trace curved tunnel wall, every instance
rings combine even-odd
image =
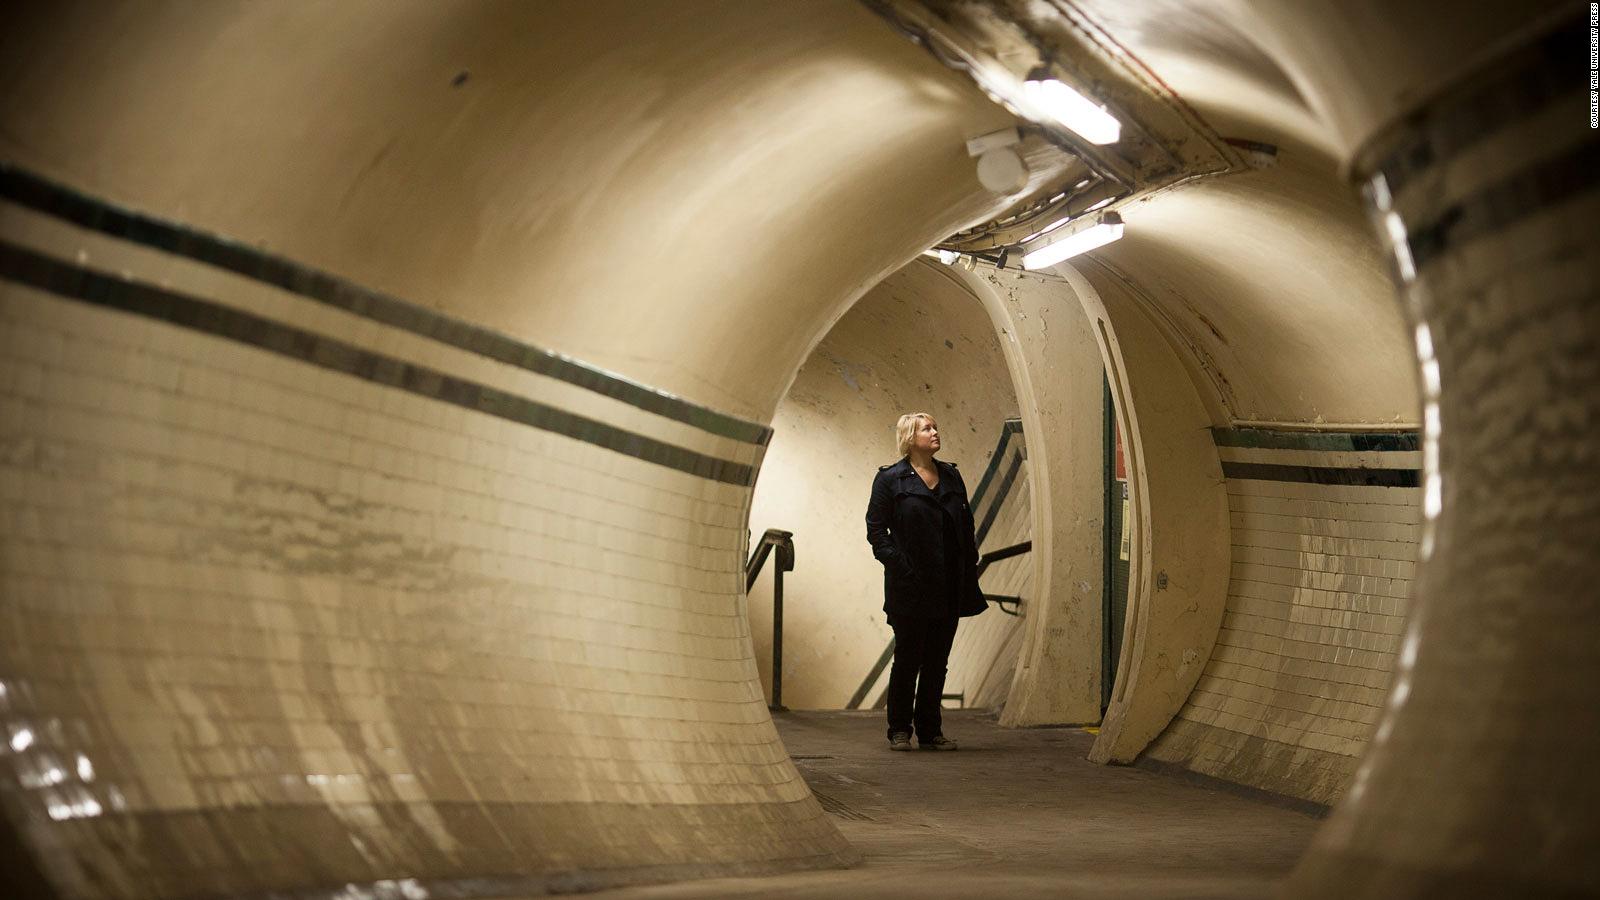
[[[1393,666],[1419,509],[1416,488],[1357,488],[1308,479],[1369,480],[1367,469],[1395,468],[1415,484],[1418,454],[1219,447],[1214,436],[1252,425],[1309,448],[1332,448],[1309,435],[1352,432],[1381,441],[1416,427],[1420,413],[1403,316],[1394,304],[1383,255],[1338,169],[1340,149],[1294,80],[1244,17],[1213,7],[1176,14],[1156,6],[1086,2],[1083,6],[1222,134],[1271,147],[1248,172],[1176,186],[1123,207],[1126,237],[1074,263],[1085,305],[1103,310],[1132,387],[1181,398],[1183,380],[1193,383],[1194,398],[1162,410],[1139,408],[1139,391],[1132,391],[1133,439],[1148,496],[1134,499],[1150,515],[1148,577],[1165,572],[1178,594],[1143,585],[1151,644],[1140,661],[1139,619],[1132,619],[1118,689],[1129,701],[1110,710],[1093,758],[1126,761],[1141,755],[1276,792],[1327,803],[1349,787]],[[1243,492],[1275,494],[1271,519]],[[1215,497],[1215,516],[1207,523],[1194,499]]]
[[[1029,568],[1021,641],[1000,722],[1007,726],[1089,723],[1099,721],[1101,689],[1104,451],[1104,371],[1091,329],[1071,296],[1054,290],[1043,275],[950,267],[944,272],[982,302],[1002,340],[1014,383],[1018,385],[1027,458],[1029,531],[1033,547],[1022,564]]]
[[[1564,896],[1596,890],[1594,778],[1585,768],[1596,733],[1592,643],[1595,635],[1593,510],[1573,498],[1593,496],[1595,422],[1583,400],[1595,396],[1592,347],[1595,341],[1593,264],[1580,249],[1594,202],[1594,132],[1588,125],[1579,72],[1586,27],[1580,7],[1552,3],[1458,7],[1364,3],[1317,9],[1253,2],[1177,12],[1171,7],[1095,4],[1126,42],[1214,122],[1217,109],[1233,109],[1244,123],[1264,124],[1242,103],[1227,104],[1217,86],[1252,81],[1263,60],[1278,71],[1279,93],[1308,110],[1331,161],[1361,179],[1374,233],[1383,239],[1404,302],[1383,308],[1386,291],[1358,291],[1355,321],[1394,322],[1393,309],[1403,309],[1415,347],[1401,348],[1387,325],[1386,388],[1354,406],[1357,425],[1421,425],[1422,522],[1417,529],[1415,590],[1388,697],[1346,793],[1288,890],[1298,895],[1387,897],[1489,892]],[[1161,299],[1166,312],[1195,335],[1196,316],[1181,300],[1206,293],[1178,290]],[[1421,398],[1395,363],[1416,359]],[[1295,415],[1268,426],[1333,424]],[[1399,421],[1366,418],[1398,403]],[[1338,385],[1342,380],[1312,373],[1306,384]],[[1392,646],[1392,634],[1382,627],[1368,637]],[[1302,279],[1285,277],[1260,284],[1300,286]]]
[[[0,35],[0,156],[92,193],[273,251],[458,319],[579,357],[757,423],[766,420],[813,341],[854,297],[927,244],[994,210],[974,189],[961,142],[1010,120],[853,5],[692,10],[575,4],[475,11],[351,4],[308,17],[268,6],[59,7],[12,13]],[[733,746],[776,757],[746,656],[739,688],[724,688],[693,651],[694,723],[719,690],[743,690],[730,706],[753,712],[730,736],[681,723],[576,778],[572,808],[537,814],[517,799],[520,764],[496,772],[452,767],[461,754],[496,752],[469,741],[477,695],[441,706],[447,723],[425,722],[425,739],[457,741],[401,818],[370,802],[381,766],[340,771],[351,746],[383,748],[400,714],[334,715],[341,697],[373,696],[336,661],[377,658],[339,630],[405,600],[405,587],[362,588],[360,569],[286,577],[253,552],[287,505],[301,518],[343,517],[340,528],[284,527],[292,545],[414,560],[400,507],[431,494],[396,489],[439,414],[393,384],[281,368],[284,347],[242,349],[236,336],[165,341],[173,322],[126,329],[121,314],[72,305],[31,261],[35,281],[5,287],[6,310],[36,330],[7,361],[6,616],[27,672],[5,671],[8,761],[21,786],[0,801],[58,884],[114,896],[137,878],[173,894],[383,877],[446,877],[511,858],[515,876],[718,860],[733,868],[839,848],[826,827],[807,848],[762,841],[816,821],[813,805],[784,803],[785,762],[763,789],[720,757],[689,780],[720,797],[742,794],[756,828],[730,827],[697,801],[657,809],[629,784],[670,795],[662,750],[719,753]],[[1592,482],[1593,418],[1579,402],[1545,430],[1560,479],[1528,481],[1508,466],[1537,448],[1442,441],[1440,554],[1419,572],[1420,619],[1386,712],[1392,730],[1305,868],[1306,884],[1430,885],[1541,877],[1529,861],[1592,887],[1593,778],[1578,766],[1587,719],[1555,714],[1596,709],[1584,648],[1593,635],[1591,511],[1574,502]],[[1360,4],[1322,10],[1240,2],[1195,19],[1153,6],[1116,31],[1217,127],[1314,149],[1322,158],[1300,197],[1338,215],[1296,216],[1296,229],[1354,256],[1305,269],[1271,243],[1207,240],[1198,259],[1181,242],[1211,219],[1181,215],[1190,187],[1149,199],[1149,242],[1130,209],[1130,238],[1100,257],[1145,284],[1175,345],[1194,349],[1196,383],[1214,387],[1213,426],[1405,425],[1417,406],[1404,339],[1366,238],[1349,224],[1349,192],[1333,173],[1390,122],[1433,111],[1417,102],[1518,40],[1506,10]],[[1588,181],[1540,200],[1504,241],[1465,242],[1413,292],[1413,313],[1450,328],[1436,337],[1450,429],[1502,421],[1461,393],[1536,412],[1555,383],[1592,396],[1592,267],[1581,263]],[[479,380],[736,463],[728,438],[488,363],[364,323],[328,322],[323,308],[42,221],[7,204],[0,225],[8,242],[239,308],[289,317],[301,331]],[[740,547],[709,537],[749,494],[649,470],[622,523],[655,534],[656,517],[681,516],[660,569],[552,677],[572,678],[597,656],[640,664],[616,623],[662,614],[668,654],[701,642],[684,590],[734,598]],[[431,500],[468,524],[462,560],[488,558],[516,500],[481,499],[512,454],[601,491],[634,464],[581,438],[529,436],[491,419],[447,438],[480,481],[436,489]],[[1406,200],[1407,225],[1426,225],[1502,180],[1550,170],[1548,153],[1594,146],[1550,110],[1463,132],[1488,136],[1449,177]],[[334,511],[266,490],[234,495],[239,482],[325,483],[317,466],[281,462],[328,444],[255,440],[303,408],[360,457]],[[195,470],[180,454],[200,450],[236,482],[188,476],[184,490],[217,490],[224,508],[163,501],[161,527],[124,528],[126,498]],[[182,871],[105,869],[121,846],[171,847],[173,834],[128,811],[136,801],[202,822]],[[1485,733],[1461,691],[1531,685],[1560,675],[1561,704],[1508,703],[1518,726]],[[272,707],[267,738],[208,695],[237,674],[247,638],[293,658],[292,671],[257,661],[243,712]],[[273,842],[261,798],[300,787],[315,791],[288,805],[332,824],[306,853]],[[456,688],[445,669],[486,665],[441,637],[390,668],[405,679],[436,667],[406,699]],[[222,594],[249,596],[260,616],[219,625],[202,644],[160,625],[165,603],[210,616]],[[1496,556],[1498,536],[1526,525],[1551,573],[1536,604],[1519,605],[1525,559]],[[619,692],[553,740],[646,720],[638,696]],[[616,810],[684,817],[684,829],[605,840],[599,819]],[[529,832],[556,825],[554,856],[519,857],[497,828],[526,813]],[[562,508],[550,521],[592,547],[597,528]],[[527,692],[543,714],[578,686],[558,682]],[[220,576],[197,550],[246,558],[246,573]],[[1241,355],[1215,380],[1240,333],[1280,354]],[[1381,337],[1380,370],[1355,353],[1364,335]],[[179,558],[175,571],[130,560],[163,548]],[[1471,327],[1505,320],[1517,351]],[[463,852],[451,833],[496,835]],[[53,584],[125,585],[119,590],[46,590]],[[279,758],[243,754],[253,744],[285,747]],[[523,623],[559,620],[558,611],[517,613]],[[1558,674],[1547,644],[1569,653]]]
[[[1600,680],[1593,648],[1600,624],[1594,589],[1600,561],[1596,527],[1597,359],[1600,331],[1590,224],[1600,208],[1600,147],[1579,78],[1558,61],[1583,59],[1587,24],[1573,6],[1541,3],[1505,28],[1484,17],[1453,20],[1380,68],[1359,65],[1399,30],[1348,54],[1354,32],[1389,9],[1359,4],[1326,28],[1327,46],[1304,47],[1303,30],[1272,21],[1271,32],[1345,140],[1376,231],[1385,234],[1414,334],[1423,398],[1423,516],[1413,608],[1384,715],[1348,796],[1318,836],[1289,889],[1314,897],[1479,892],[1579,895],[1600,891],[1600,863],[1592,852],[1600,833],[1593,811],[1600,788],[1590,765],[1600,736]]]
[[[787,761],[756,690],[738,574],[750,480],[761,453],[758,427],[739,440],[676,420],[705,414],[682,408],[660,415],[430,339],[465,326],[414,307],[404,310],[422,329],[373,322],[282,290],[69,229],[8,206],[8,277],[4,297],[7,350],[6,725],[22,792],[6,796],[9,814],[70,895],[137,896],[286,889],[314,876],[369,883],[406,877],[434,887],[496,874],[510,891],[542,889],[537,873],[581,867],[600,882],[628,869],[684,874],[849,860],[850,854]],[[34,250],[60,267],[81,251],[91,265],[46,280],[44,264],[15,265]]]
[[[1345,794],[1377,723],[1393,676],[1414,573],[1421,508],[1417,476],[1420,460],[1415,433],[1340,434],[1218,428],[1214,434],[1226,482],[1231,556],[1226,611],[1203,675],[1172,723],[1146,752],[1148,757],[1237,783],[1330,806]]]
[[[728,4],[708,10],[593,4],[448,8],[381,4],[314,11],[227,4],[112,10],[73,5],[19,12],[0,37],[0,153],[7,162],[197,234],[127,221],[93,202],[65,201],[76,225],[14,191],[0,209],[6,256],[4,711],[17,789],[2,796],[7,820],[57,890],[75,897],[236,893],[382,882],[481,893],[846,863],[854,858],[790,765],[762,704],[740,593],[745,520],[766,419],[817,335],[861,291],[935,239],[989,212],[961,143],[1008,119],[852,3],[802,9]],[[628,374],[636,383],[544,352],[547,348]]]
[[[1224,601],[1223,572],[1226,566],[1225,511],[1214,454],[1204,437],[1207,418],[1195,385],[1184,376],[1181,353],[1167,342],[1140,304],[1134,289],[1117,279],[1091,279],[1070,270],[1067,284],[1098,338],[1121,431],[1129,486],[1129,580],[1122,650],[1102,729],[1090,754],[1091,760],[1129,762],[1164,728],[1191,690],[1213,648]]]
[[[872,478],[878,467],[897,461],[893,427],[901,414],[920,411],[934,414],[941,431],[940,459],[958,463],[970,490],[976,490],[1006,420],[1017,415],[1017,400],[995,331],[979,302],[933,269],[934,263],[918,261],[885,279],[836,323],[800,370],[773,420],[774,433],[756,488],[750,516],[753,536],[775,527],[795,532],[797,566],[785,579],[783,703],[792,708],[843,708],[868,676],[892,635],[882,611],[883,570],[866,543],[863,519]],[[751,625],[764,686],[770,699],[772,581],[765,574],[750,591]],[[997,648],[964,640],[1002,614],[992,610],[978,619],[965,619],[952,656],[953,672],[970,663],[986,668]],[[950,693],[964,689],[959,676],[946,686]]]

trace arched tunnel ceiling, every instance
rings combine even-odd
[[[1418,422],[1418,396],[1410,366],[1410,341],[1379,245],[1341,169],[1340,143],[1310,107],[1291,76],[1258,41],[1259,24],[1242,8],[1165,1],[1131,6],[1104,2],[1028,4],[998,0],[983,13],[960,4],[903,1],[892,7],[934,31],[1015,77],[1045,57],[1103,96],[1131,132],[1112,152],[1126,168],[1135,194],[1112,206],[1128,224],[1124,240],[1071,262],[1095,283],[1114,279],[1140,299],[1183,355],[1216,424],[1253,423],[1304,426],[1408,427]],[[1207,151],[1228,142],[1254,151]],[[966,249],[965,237],[948,246]]]
[[[30,6],[0,26],[0,160],[149,214],[243,242],[747,417],[766,420],[806,352],[855,298],[928,245],[1009,205],[977,189],[962,143],[1012,119],[855,4],[567,2],[443,7],[358,1],[327,7],[244,3]],[[586,717],[638,729],[627,781],[569,766],[520,796],[518,814],[565,790],[579,808],[617,797],[665,818],[638,827],[624,864],[660,861],[672,833],[768,861],[849,860],[759,709],[736,605],[746,484],[706,482],[594,443],[551,450],[538,426],[510,433],[521,457],[485,449],[511,426],[479,417],[441,438],[434,401],[412,394],[404,422],[385,389],[149,321],[140,327],[13,282],[18,327],[42,320],[79,345],[64,363],[35,328],[32,377],[8,380],[17,433],[140,463],[19,474],[30,508],[11,518],[29,549],[15,596],[41,615],[9,635],[61,689],[40,710],[69,709],[88,693],[73,677],[100,680],[82,711],[145,737],[149,698],[127,703],[128,678],[86,661],[194,646],[165,714],[168,733],[212,734],[231,710],[188,702],[183,690],[209,685],[229,641],[197,639],[190,614],[217,611],[199,542],[234,533],[278,552],[277,532],[254,523],[281,511],[236,489],[265,471],[298,491],[330,482],[362,499],[324,517],[354,537],[373,508],[391,537],[418,520],[469,511],[475,526],[448,537],[472,571],[501,577],[485,551],[612,527],[657,540],[659,510],[675,513],[661,566],[614,565],[591,539],[565,541],[586,579],[636,583],[606,596],[605,617],[574,627],[562,610],[579,592],[537,581],[554,566],[525,565],[513,617],[463,621],[427,666],[474,658],[484,641],[538,625],[631,669],[582,672],[600,690]],[[1436,862],[1469,887],[1486,871],[1532,878],[1592,873],[1581,734],[1593,698],[1583,641],[1593,634],[1591,515],[1571,498],[1590,497],[1592,288],[1579,237],[1596,197],[1585,180],[1573,194],[1518,199],[1533,226],[1451,252],[1494,289],[1428,272],[1409,292],[1468,328],[1436,333],[1447,382],[1453,442],[1442,471],[1438,554],[1419,594],[1430,606],[1386,715],[1399,726],[1364,802],[1329,828],[1341,867],[1389,874]],[[1128,205],[1129,239],[1081,264],[1089,280],[1123,279],[1214,395],[1212,417],[1308,424],[1405,424],[1416,404],[1403,325],[1342,169],[1405,111],[1417,133],[1445,99],[1474,100],[1460,78],[1498,75],[1485,61],[1524,38],[1550,4],[1286,4],[1273,0],[1161,4],[1140,15],[1097,0],[1083,6],[1222,134],[1280,145],[1276,167],[1171,188]],[[369,596],[356,558],[339,584],[249,558],[224,582],[293,664],[326,661],[349,647],[314,607],[355,609]],[[138,628],[109,603],[42,625],[63,572],[104,587],[149,568],[120,539],[147,493],[141,478],[160,489],[225,487],[182,510],[160,590],[140,595]],[[560,818],[468,876],[537,864],[557,873],[614,859],[617,820]],[[327,420],[364,452],[308,469],[290,458],[313,442],[285,430],[281,392],[229,389],[205,370],[352,400]],[[570,683],[560,676],[513,691],[529,721],[559,729],[475,772],[492,782],[598,746],[556,703]],[[214,427],[205,441],[191,438],[201,400],[171,401],[122,363],[160,339],[259,428]],[[184,811],[200,840],[252,812],[164,754],[117,751],[170,789],[150,814]],[[664,680],[632,658],[613,623],[651,623],[650,647],[694,667],[718,653],[712,675],[693,673],[673,717],[641,714],[637,698]],[[309,854],[267,855],[234,894],[414,871],[417,855],[395,842],[383,864],[294,870]],[[99,879],[110,861],[243,873],[192,854],[103,854],[128,835],[61,820],[62,860]],[[0,228],[83,274],[116,269],[93,241],[8,204]],[[1546,171],[1549,147],[1515,110],[1492,111],[1486,177],[1505,179]],[[420,759],[481,694],[464,680],[437,721],[406,718],[416,694],[370,703],[372,726],[403,722]],[[521,492],[486,500],[476,479],[420,490],[377,473],[426,439],[450,465],[411,457],[402,466],[459,474],[474,466]],[[227,294],[228,282],[142,247],[122,283]],[[1500,703],[1499,743],[1483,741],[1485,720],[1460,713],[1459,697],[1545,680],[1562,703]],[[318,795],[300,808],[362,817],[323,831],[283,822],[276,835],[312,843],[388,824]],[[236,685],[271,706],[326,682],[313,666],[276,683],[264,665]],[[731,798],[747,815],[674,831],[666,815]],[[423,590],[415,598],[429,610],[501,612],[512,604]],[[343,320],[329,330],[378,354],[397,350],[391,334]],[[417,803],[478,803],[479,793],[455,770]],[[403,641],[377,641],[368,659],[397,658],[404,673],[432,674]],[[287,774],[315,776],[316,738],[293,735]],[[684,776],[720,740],[755,751]],[[707,723],[707,709],[731,710],[715,740],[661,722]],[[510,504],[539,509],[512,538],[497,530]],[[626,466],[632,505],[598,503]],[[55,484],[85,500],[80,511],[42,502]],[[491,683],[551,656],[478,669]],[[799,842],[771,813],[801,807],[788,823],[816,826]],[[371,632],[412,634],[416,622],[395,614]],[[581,855],[527,861],[568,837]],[[1453,183],[1423,208],[1474,199]],[[267,455],[250,440],[270,433],[286,447]],[[39,414],[43,399],[65,400],[69,415]],[[224,479],[181,478],[203,465],[223,469]],[[99,818],[103,808],[79,803],[62,816]],[[421,496],[427,517],[390,516]],[[183,469],[156,451],[195,452]],[[196,883],[172,880],[167,893],[192,896]],[[416,543],[363,541],[383,554]]]
[[[1132,282],[1171,327],[1168,333],[1204,371],[1196,374],[1197,386],[1220,402],[1219,421],[1381,425],[1415,424],[1417,404],[1405,329],[1378,251],[1357,211],[1330,175],[1330,161],[1306,148],[1287,146],[1276,168],[1181,187],[1125,207],[1126,238],[1076,265],[1093,281],[1108,277]]]
[[[993,214],[1002,201],[979,190],[963,142],[1012,122],[1010,116],[853,3],[697,5],[581,2],[459,7],[356,2],[305,15],[282,7],[248,4],[38,7],[8,30],[0,58],[0,153],[83,190],[248,242],[571,355],[735,414],[766,419],[810,347],[856,296],[941,236]]]
[[[1217,116],[1242,120],[1304,143],[1318,143],[1331,153],[1332,146],[1289,76],[1218,4],[1195,4],[1186,0],[1157,0],[1135,4],[1096,0],[1082,0],[1074,4],[1190,104],[1204,109],[1215,125]]]
[[[473,8],[372,7],[357,2],[309,18],[251,5],[38,9],[11,36],[51,52],[6,55],[3,155],[51,161],[46,175],[269,248],[740,415],[768,417],[792,371],[851,300],[922,247],[1009,204],[979,188],[963,142],[1013,119],[859,6],[734,5],[720,10],[714,30],[693,7],[615,3]],[[1129,238],[1099,255],[1137,285],[1193,356],[1197,380],[1211,382],[1217,419],[1379,424],[1414,421],[1415,390],[1405,366],[1406,339],[1375,244],[1291,80],[1242,30],[1238,11],[1178,15],[1181,2],[1133,13],[1111,3],[1082,6],[1221,134],[1280,145],[1278,167],[1169,189],[1129,206]],[[71,72],[29,61],[90,58],[98,64]]]
[[[1089,279],[1129,281],[1190,360],[1192,373],[1216,420],[1317,425],[1414,426],[1419,410],[1407,334],[1380,249],[1339,168],[1334,145],[1290,78],[1246,30],[1250,21],[1236,10],[1176,1],[1131,5],[1091,0],[1075,5],[1223,136],[1277,146],[1276,161],[1250,172],[1194,181],[1148,195],[1121,207],[1128,228],[1123,240],[1076,264]]]

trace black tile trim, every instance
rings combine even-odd
[[[765,447],[772,435],[771,428],[721,413],[554,352],[518,341],[508,336],[360,286],[330,274],[234,241],[141,213],[130,211],[8,164],[0,163],[0,198],[84,228],[221,269],[375,321],[579,387],[719,436]]]
[[[1572,149],[1553,158],[1522,169],[1502,180],[1448,207],[1428,221],[1408,230],[1406,242],[1415,268],[1419,273],[1433,260],[1476,238],[1500,232],[1523,218],[1596,189],[1600,184],[1600,142],[1586,141]]]
[[[991,456],[985,472],[970,499],[970,506],[975,509],[979,506],[992,480],[998,472],[999,467],[1008,447],[1012,435],[1022,433],[1022,423],[1020,419],[1007,419],[1003,423],[997,447]]]
[[[1584,121],[1588,96],[1579,88],[1586,80],[1579,66],[1587,57],[1587,29],[1580,27],[1575,13],[1573,20],[1561,22],[1551,31],[1492,62],[1477,76],[1458,87],[1448,96],[1397,122],[1359,154],[1354,168],[1364,181],[1377,173],[1383,174],[1390,193],[1398,196],[1411,181],[1433,167],[1449,160],[1494,132],[1517,124],[1559,102],[1571,104],[1574,123]]]
[[[892,661],[896,644],[895,639],[891,635],[883,652],[848,702],[846,708],[854,710],[860,708],[871,688],[875,684],[885,668],[889,666]]]
[[[1398,487],[1417,487],[1419,483],[1419,471],[1414,469],[1381,469],[1320,467],[1223,461],[1221,465],[1225,477],[1231,479],[1260,480],[1317,484]]]
[[[706,455],[494,388],[195,297],[70,264],[0,240],[0,278],[63,297],[142,316],[230,340],[428,398],[557,434],[700,477],[744,487],[754,484],[754,467]]]
[[[998,487],[996,498],[987,508],[982,521],[978,526],[976,536],[976,545],[981,547],[1001,507],[1009,494],[1023,463],[1022,453],[1012,455],[1012,460]]]
[[[1299,432],[1254,428],[1212,428],[1213,442],[1218,446],[1267,449],[1293,449],[1323,451],[1418,451],[1422,445],[1417,431],[1389,432]]]

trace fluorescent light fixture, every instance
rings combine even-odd
[[[1108,213],[1094,220],[1094,224],[1076,229],[1058,239],[1026,253],[1023,259],[1023,268],[1030,270],[1042,269],[1077,255],[1113,242],[1122,236],[1124,227],[1120,216],[1115,213]]]
[[[1120,138],[1120,122],[1103,108],[1068,85],[1053,77],[1042,66],[1033,70],[1023,84],[1024,94],[1031,105],[1038,111],[1061,123],[1091,143],[1098,145],[1116,143]]]
[[[932,249],[924,251],[922,255],[932,258],[937,258],[943,265],[952,265],[958,260],[960,255],[958,252],[944,249]]]

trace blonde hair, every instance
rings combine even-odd
[[[896,434],[897,448],[899,455],[903,457],[908,455],[917,427],[916,423],[920,420],[936,421],[932,415],[922,412],[903,414],[896,424]]]

